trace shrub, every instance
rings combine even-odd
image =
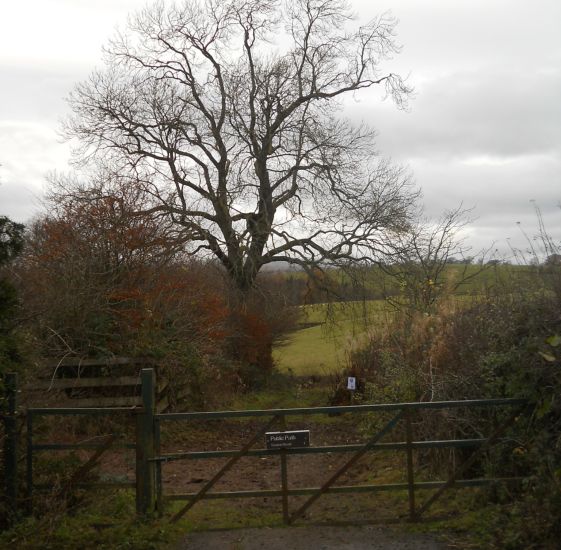
[[[553,548],[561,535],[561,403],[558,398],[561,391],[561,334],[560,297],[555,283],[557,275],[538,266],[533,269],[519,268],[524,274],[525,286],[517,276],[486,294],[467,300],[448,300],[432,315],[397,316],[383,329],[375,331],[368,346],[351,356],[349,369],[365,378],[365,398],[380,401],[427,401],[483,398],[522,397],[529,400],[529,416],[520,419],[509,435],[517,441],[515,448],[499,447],[488,454],[472,474],[479,475],[499,473],[504,476],[525,476],[527,480],[509,508],[512,512],[507,527],[497,531],[497,545],[501,548]],[[481,437],[480,425],[487,434],[500,418],[481,410],[458,412],[420,419],[415,428],[420,438]],[[434,470],[445,468],[448,456],[440,451],[420,455],[426,466]],[[504,266],[514,274],[516,269]]]

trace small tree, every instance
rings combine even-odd
[[[140,207],[139,191],[101,172],[85,184],[72,177],[55,177],[51,182],[51,192],[47,200],[48,214],[34,222],[28,232],[26,249],[20,261],[19,269],[25,306],[45,344],[45,353],[74,353],[79,354],[128,351],[146,336],[157,332],[161,309],[174,309],[182,306],[183,289],[173,289],[178,274],[173,265],[179,257],[174,233],[164,220],[131,215]],[[183,273],[182,287],[190,278]]]
[[[379,85],[402,107],[411,90],[397,74],[382,71],[382,63],[400,50],[395,41],[396,20],[385,14],[359,29],[349,30],[350,13],[342,0],[297,0],[285,3],[274,0],[193,0],[168,8],[159,3],[131,18],[128,33],[116,37],[106,49],[106,68],[77,86],[69,101],[74,113],[66,125],[68,136],[80,140],[77,158],[83,161],[93,157],[113,160],[121,173],[127,172],[150,199],[144,210],[167,217],[187,234],[191,253],[206,251],[221,262],[236,287],[245,292],[253,285],[260,269],[268,263],[283,261],[310,268],[326,263],[368,261],[381,253],[391,236],[407,228],[414,199],[407,172],[375,156],[374,132],[364,125],[355,126],[338,115],[342,98]]]
[[[141,191],[128,180],[107,172],[92,174],[86,185],[73,177],[57,176],[51,179],[51,192],[47,199],[47,214],[33,223],[27,233],[27,246],[17,266],[18,279],[22,282],[21,293],[30,331],[36,336],[46,355],[156,354],[170,362],[187,361],[190,354],[195,358],[233,359],[238,367],[257,366],[266,374],[272,366],[271,347],[292,325],[296,312],[288,311],[278,294],[264,288],[247,293],[243,311],[231,302],[228,283],[222,270],[213,265],[186,257],[182,251],[181,240],[169,220],[155,215],[137,215],[143,200]],[[245,370],[239,377],[246,384]]]
[[[24,226],[11,220],[4,216],[0,216],[0,340],[0,373],[7,363],[18,362],[18,347],[17,342],[12,333],[16,324],[15,320],[18,303],[18,298],[16,290],[4,272],[4,268],[21,253],[24,241],[23,236]]]
[[[4,216],[0,216],[0,266],[14,259],[21,251],[23,247],[24,241],[23,237],[24,225],[12,221],[8,218]]]
[[[552,253],[547,256],[545,260],[544,264],[548,266],[561,266],[561,254],[557,253]]]
[[[454,292],[477,276],[484,269],[482,263],[478,266],[471,266],[473,258],[469,257],[464,263],[457,258],[464,258],[468,250],[460,234],[461,230],[468,224],[467,211],[460,207],[446,213],[435,223],[423,219],[395,244],[394,264],[381,267],[393,283],[397,283],[398,291],[387,296],[387,301],[400,310],[417,311],[429,314],[434,312],[440,299],[445,295]]]

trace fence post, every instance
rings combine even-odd
[[[143,409],[137,414],[136,421],[136,509],[138,514],[145,516],[154,513],[155,495],[155,469],[154,464],[151,460],[154,456],[154,424],[155,402],[155,374],[153,368],[146,368],[141,371],[141,386]]]
[[[33,413],[28,409],[26,416],[26,492],[26,513],[30,516],[33,512]]]
[[[411,411],[407,408],[405,411],[406,437],[407,470],[408,493],[409,501],[409,517],[410,521],[415,521],[416,517],[415,505],[414,474],[412,436]]]
[[[163,514],[163,506],[164,508],[163,499],[162,474],[162,464],[160,460],[155,463],[155,474],[156,488],[155,505],[157,513],[161,517]],[[154,426],[154,435],[155,439],[154,444],[155,453],[159,456],[161,455],[161,425],[158,419],[155,419]]]
[[[285,524],[289,525],[290,519],[288,504],[288,470],[286,449],[280,449],[281,472],[282,498],[283,520]],[[281,431],[286,431],[286,418],[283,414],[280,418],[280,427]]]
[[[18,377],[17,373],[6,373],[5,378],[5,385],[7,408],[4,418],[5,430],[4,460],[5,486],[6,501],[9,521],[12,523],[17,519],[18,513],[17,501],[18,497],[17,493],[18,487],[17,462],[18,444],[18,438],[16,421],[17,407],[17,395]]]

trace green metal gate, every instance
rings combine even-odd
[[[384,491],[406,491],[408,495],[408,518],[412,521],[420,519],[440,496],[450,487],[477,487],[502,482],[517,482],[521,478],[490,478],[464,479],[463,475],[489,448],[501,441],[504,434],[526,407],[525,399],[492,399],[482,400],[381,404],[348,406],[259,410],[154,414],[154,451],[148,462],[154,465],[153,478],[155,482],[153,493],[155,508],[162,511],[166,502],[173,500],[186,502],[173,516],[172,521],[176,521],[188,512],[196,503],[204,499],[218,499],[264,497],[280,497],[284,522],[290,524],[297,520],[324,494],[358,493]],[[371,413],[390,415],[389,420],[374,434],[369,437],[361,444],[320,446],[286,449],[266,449],[257,445],[264,440],[265,433],[275,427],[283,432],[288,417],[316,415],[339,415],[348,413],[361,414]],[[162,426],[169,423],[190,422],[205,422],[221,419],[250,418],[259,418],[265,421],[239,448],[209,451],[166,453],[160,453],[160,442]],[[415,440],[411,421],[413,414],[421,414],[425,411],[481,407],[488,408],[508,408],[510,413],[487,436],[473,439],[463,439],[420,441]],[[396,450],[406,453],[406,483],[354,485],[339,486],[335,483],[365,454],[382,450]],[[211,491],[217,482],[243,457],[261,457],[278,455],[281,483],[281,489],[273,490]],[[201,460],[210,458],[224,458],[228,459],[203,486],[198,492],[168,495],[163,491],[162,464],[177,461]],[[309,455],[318,453],[348,453],[350,457],[318,487],[290,488],[287,455]],[[473,448],[473,452],[457,466],[448,479],[437,481],[414,481],[413,454],[418,449],[466,449]],[[399,426],[404,429],[405,441],[383,442],[381,441]],[[309,498],[292,512],[289,506],[290,497],[303,495]],[[417,491],[435,491],[427,498],[418,504]]]
[[[6,393],[2,416],[6,434],[2,456],[4,484],[3,490],[10,523],[14,523],[24,514],[33,513],[34,497],[39,492],[56,497],[67,497],[76,490],[90,487],[121,488],[136,488],[136,506],[139,514],[145,514],[149,508],[145,498],[146,492],[142,484],[150,484],[146,479],[146,454],[150,448],[150,438],[153,434],[153,423],[155,378],[153,369],[144,369],[138,383],[142,385],[141,407],[33,407],[19,409],[17,405],[18,386],[16,374],[8,373],[5,379]],[[109,451],[133,453],[136,470],[130,479],[108,480],[89,480],[89,475],[97,467],[102,456]],[[90,454],[83,460],[65,472],[63,484],[48,479],[37,480],[36,465],[40,454],[51,453],[59,456],[75,452]],[[87,436],[84,441],[65,441],[64,434],[69,425],[64,419],[69,420],[87,417],[99,419],[104,417],[113,419],[110,431],[93,437]],[[44,440],[45,423],[51,425],[46,434],[49,439]],[[19,483],[21,472],[24,483]],[[18,485],[23,487],[23,491],[18,492]],[[21,454],[24,461],[18,460]],[[21,462],[24,468],[18,467]]]
[[[122,486],[135,486],[137,512],[141,515],[162,514],[168,501],[182,501],[184,506],[172,515],[171,521],[177,521],[202,499],[277,497],[281,500],[282,518],[288,524],[295,522],[324,494],[369,493],[383,491],[405,491],[408,496],[408,520],[419,520],[449,487],[476,487],[502,482],[519,482],[519,477],[463,478],[472,465],[489,449],[496,444],[505,442],[504,434],[528,406],[524,399],[498,399],[361,405],[334,407],[314,407],[283,409],[199,412],[157,414],[156,409],[156,381],[153,369],[143,369],[141,375],[141,408],[62,408],[28,409],[26,415],[27,509],[31,507],[34,489],[33,458],[36,452],[89,448],[93,454],[70,478],[70,484],[80,483],[80,478],[112,445],[135,450],[135,478]],[[285,432],[289,420],[298,417],[303,420],[317,415],[383,415],[382,426],[359,443],[340,445],[318,445],[300,448],[268,449],[261,446],[266,432],[274,428]],[[33,437],[37,418],[46,416],[91,415],[95,416],[116,414],[135,417],[135,441],[117,441],[113,435],[95,443],[66,444],[59,442],[36,442]],[[162,452],[161,438],[163,426],[198,423],[227,419],[250,419],[263,423],[236,448],[166,453]],[[485,436],[475,438],[432,440],[416,440],[412,417],[430,412],[460,409],[484,408],[493,410],[506,409],[502,417]],[[244,457],[277,457],[281,483],[279,489],[222,491],[213,490],[215,484]],[[405,483],[346,485],[336,484],[362,457],[369,453],[389,450],[405,453]],[[177,461],[192,461],[222,457],[227,460],[197,492],[165,494],[162,465]],[[294,455],[316,455],[325,453],[344,453],[349,456],[336,470],[325,475],[325,480],[316,487],[291,487],[288,457]],[[6,436],[4,453],[5,493],[13,516],[17,516],[17,432],[15,428],[17,380],[13,377],[8,380],[8,404],[4,418]],[[415,480],[413,453],[428,449],[463,449],[472,451],[452,472],[447,479],[432,481]],[[302,504],[291,509],[291,497],[308,497]],[[382,441],[392,434],[403,434],[403,440]],[[420,502],[418,495],[420,491],[433,493]]]

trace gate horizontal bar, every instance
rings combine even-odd
[[[192,460],[227,457],[236,454],[237,450],[226,450],[222,451],[199,451],[175,453],[155,457],[149,460],[156,462],[169,462],[179,460]],[[484,437],[479,439],[422,441],[412,442],[412,449],[447,448],[462,448],[475,447],[480,445],[487,441]],[[364,446],[359,444],[350,445],[325,446],[302,448],[288,448],[283,450],[287,455],[352,452],[360,450]],[[404,450],[408,447],[406,442],[395,442],[391,443],[379,443],[372,446],[369,450],[381,450],[385,451],[398,450]],[[271,450],[267,449],[255,449],[247,452],[246,456],[279,456],[279,450],[275,449]],[[498,441],[498,443],[509,443],[514,440],[505,438]]]
[[[338,486],[329,488],[324,492],[335,494],[392,491],[407,491],[409,485],[406,483],[396,483],[394,484],[366,485],[350,486]],[[205,494],[203,499],[251,498],[268,497],[281,497],[284,493],[280,490],[258,490],[252,491],[243,491],[215,492]],[[454,486],[461,487],[478,487],[491,485],[497,483],[520,483],[525,478],[515,477],[513,478],[484,478],[464,480],[457,480]],[[418,482],[414,484],[415,489],[424,490],[429,490],[441,488],[446,484],[446,481],[433,481],[431,482]],[[163,496],[164,500],[169,501],[181,501],[190,500],[195,497],[198,493],[187,493],[181,494],[177,493]],[[287,492],[289,496],[300,496],[314,494],[320,489],[319,488],[309,488],[289,489]]]
[[[108,396],[104,397],[94,397],[86,398],[78,397],[73,399],[76,403],[76,407],[111,407],[115,408],[124,407],[138,407],[142,406],[142,400],[141,396]]]
[[[101,445],[94,443],[61,444],[46,443],[44,444],[33,444],[31,447],[33,451],[44,451],[48,450],[59,451],[70,450],[83,449],[87,449],[91,450],[100,448]],[[116,443],[111,446],[114,448],[136,449],[136,444],[132,443]]]
[[[104,488],[134,488],[136,485],[136,481],[132,480],[130,481],[109,481],[87,482],[82,482],[74,484],[74,487],[81,488],[97,488],[95,487]]]
[[[269,416],[280,415],[291,416],[302,415],[325,414],[359,413],[406,410],[438,409],[457,408],[465,407],[469,408],[503,406],[521,406],[527,404],[527,399],[493,399],[446,401],[401,403],[324,407],[316,407],[281,409],[255,410],[220,411],[173,413],[156,414],[155,418],[161,421],[183,420],[233,418]]]
[[[83,488],[113,488],[117,489],[122,488],[124,489],[129,488],[134,488],[137,482],[133,481],[99,481],[97,482],[83,482],[75,483],[72,487]],[[44,483],[40,483],[38,484],[34,484],[34,490],[44,493],[50,492],[54,490],[58,490],[60,486]]]
[[[89,407],[75,407],[71,408],[30,408],[26,411],[28,415],[41,415],[45,416],[62,415],[103,415],[112,414],[118,412],[135,412],[139,409],[136,407],[99,407],[93,408]]]

